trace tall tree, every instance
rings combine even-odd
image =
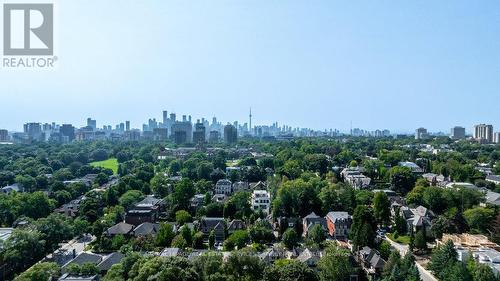
[[[349,259],[350,254],[348,250],[342,249],[331,243],[326,249],[324,254],[321,258],[318,264],[318,268],[320,269],[320,278],[325,281],[330,280],[346,280],[350,275],[354,271]]]
[[[377,192],[374,197],[373,202],[373,207],[374,215],[376,219],[379,224],[385,226],[389,225],[390,221],[391,211],[390,213],[390,208],[391,204],[387,195],[383,192]]]

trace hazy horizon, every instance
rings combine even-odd
[[[99,125],[113,125],[130,119],[133,128],[140,128],[150,117],[161,121],[162,110],[175,111],[179,120],[183,114],[192,115],[193,120],[216,116],[222,122],[248,122],[248,110],[252,107],[253,125],[277,123],[322,130],[331,128],[347,132],[350,126],[368,130],[388,129],[392,132],[412,132],[419,127],[425,127],[431,132],[448,132],[452,126],[463,126],[470,133],[474,124],[485,123],[494,125],[494,132],[500,131],[500,2],[439,1],[401,2],[378,1],[359,4],[334,1],[132,1],[60,1],[55,1],[55,53],[58,58],[56,70],[17,70],[0,68],[0,127],[19,132],[25,122],[52,122],[84,125],[87,116],[97,120]]]

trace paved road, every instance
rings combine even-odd
[[[437,280],[430,272],[423,268],[420,264],[416,263],[418,269],[420,274],[421,280],[426,281],[437,281]],[[400,252],[401,256],[404,256],[407,252],[410,246],[406,245],[400,244],[391,240],[386,236],[385,235],[385,240],[389,242],[393,248],[394,248]]]

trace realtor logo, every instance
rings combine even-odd
[[[3,8],[4,29],[3,27],[4,41],[4,56],[53,56],[53,4],[4,4]]]

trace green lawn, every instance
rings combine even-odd
[[[387,233],[387,237],[388,237],[392,240],[398,243],[408,245],[410,242],[410,236],[403,235],[399,235],[397,239],[395,237],[394,239],[393,233]]]
[[[110,169],[112,170],[114,174],[116,174],[118,169],[118,162],[116,158],[109,158],[109,159],[102,161],[98,161],[90,163],[90,165],[96,167],[100,167]]]

